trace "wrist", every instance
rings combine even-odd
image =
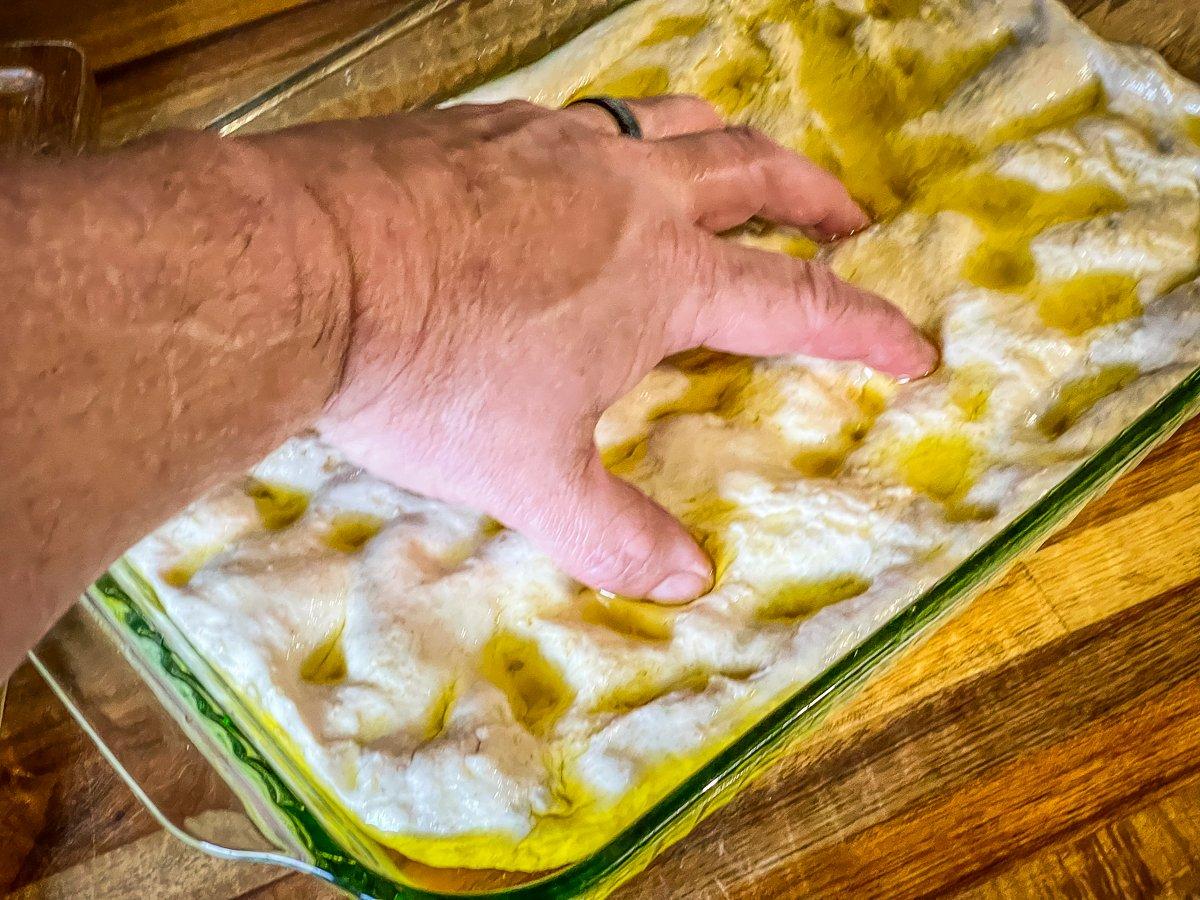
[[[364,123],[347,122],[306,126],[249,139],[325,218],[333,245],[338,248],[351,286],[346,350],[338,386],[329,398],[322,415],[323,422],[345,417],[375,400],[378,385],[395,384],[408,375],[428,327],[434,291],[431,236],[439,192],[430,189],[429,166],[407,166],[405,139],[399,138],[382,150],[377,136],[362,135]]]
[[[319,369],[317,380],[321,385],[316,404],[305,417],[307,425],[316,420],[336,397],[345,383],[354,335],[358,283],[349,229],[325,195],[311,184],[304,171],[303,162],[275,152],[265,138],[222,138],[220,143],[244,190],[260,200],[266,220],[262,225],[271,231],[280,249],[280,291],[296,300],[294,319],[300,340],[310,346]]]

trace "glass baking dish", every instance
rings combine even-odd
[[[1148,407],[1124,430],[946,576],[813,681],[803,686],[655,803],[631,825],[587,858],[555,871],[531,874],[436,869],[405,860],[362,833],[309,780],[266,728],[159,611],[152,591],[128,566],[118,563],[81,600],[30,656],[34,664],[137,795],[168,830],[199,849],[224,857],[279,864],[321,877],[355,894],[377,897],[434,897],[472,895],[515,897],[600,896],[631,877],[726,801],[866,680],[960,609],[1025,553],[1031,551],[1200,409],[1200,368]],[[390,111],[438,101],[535,58],[623,3],[600,0],[547,4],[530,0],[436,0],[393,17],[255,98],[217,117],[209,126],[223,133],[276,128],[302,121]]]

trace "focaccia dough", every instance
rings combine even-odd
[[[524,97],[555,106],[581,93],[696,92],[834,170],[881,223],[827,253],[837,272],[890,298],[940,340],[945,365],[932,377],[903,387],[860,366],[793,357],[745,361],[696,352],[661,367],[604,416],[596,436],[611,467],[683,518],[714,556],[720,577],[711,594],[678,610],[593,596],[563,575],[525,540],[474,513],[411,495],[353,468],[314,438],[295,438],[260,464],[250,481],[215,492],[145,539],[128,555],[195,646],[301,758],[308,773],[376,838],[428,864],[536,870],[571,862],[604,842],[755,718],[841,657],[1035,500],[1199,362],[1200,309],[1190,277],[1198,262],[1198,91],[1149,54],[1103,43],[1049,0],[638,0],[532,66],[471,93],[472,101]],[[788,253],[813,252],[798,236],[768,232],[744,238]]]

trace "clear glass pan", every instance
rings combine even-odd
[[[465,895],[524,897],[603,896],[646,866],[653,857],[722,805],[863,682],[961,608],[1025,553],[1031,551],[1200,409],[1200,368],[1158,400],[1120,434],[922,596],[812,682],[800,689],[591,856],[555,872],[530,875],[431,869],[396,857],[362,835],[289,763],[287,754],[155,607],[155,599],[135,573],[119,564],[99,581],[31,655],[32,661],[137,795],[172,833],[201,850],[230,858],[277,863],[327,879],[355,894],[389,899]],[[435,101],[530,60],[622,4],[611,0],[579,0],[550,4],[528,0],[437,0],[397,14],[254,100],[215,119],[211,126],[224,133],[275,128],[300,121],[388,111]]]

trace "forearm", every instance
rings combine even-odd
[[[109,156],[63,162],[31,161],[0,167],[0,353],[5,370],[0,382],[0,416],[5,421],[0,501],[0,678],[90,580],[129,544],[212,484],[243,469],[318,416],[337,386],[349,337],[352,292],[349,260],[332,223],[298,178],[274,164],[257,145],[180,133]]]

